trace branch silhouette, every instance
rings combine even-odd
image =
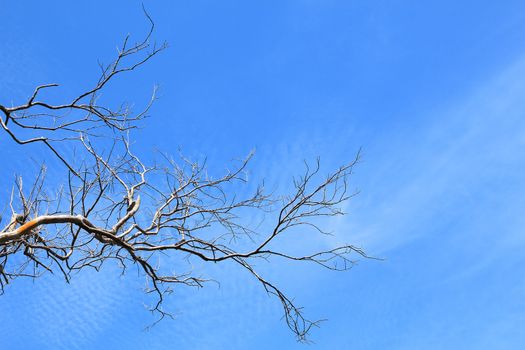
[[[37,87],[25,103],[11,107],[0,105],[0,125],[5,134],[21,146],[33,143],[42,144],[63,166],[65,183],[56,190],[46,185],[46,169],[44,165],[27,189],[19,177],[15,183],[9,203],[11,217],[0,230],[0,286],[2,290],[17,277],[38,277],[47,272],[59,273],[69,282],[73,272],[89,268],[100,269],[105,262],[116,261],[124,272],[130,266],[137,266],[148,281],[146,292],[155,294],[153,309],[161,319],[171,315],[162,308],[162,302],[175,284],[202,287],[209,280],[193,274],[189,258],[216,263],[231,261],[253,276],[268,293],[276,297],[282,305],[286,323],[300,341],[306,341],[308,332],[320,322],[304,317],[303,310],[276,285],[256,271],[253,263],[258,259],[313,263],[331,270],[342,271],[351,268],[359,258],[368,258],[363,250],[349,244],[326,250],[298,255],[288,253],[279,246],[279,238],[294,230],[301,230],[301,240],[312,234],[329,234],[320,225],[319,218],[343,215],[341,205],[356,194],[348,190],[348,180],[359,159],[359,153],[351,161],[324,177],[320,175],[320,161],[306,165],[304,173],[293,181],[293,188],[288,196],[269,194],[261,184],[250,195],[242,196],[238,186],[247,182],[246,172],[253,154],[233,163],[232,169],[217,177],[209,175],[205,163],[190,160],[183,156],[174,158],[163,154],[161,161],[150,165],[132,152],[133,131],[145,117],[155,99],[155,89],[144,109],[135,114],[126,103],[115,110],[98,102],[98,97],[117,77],[140,67],[166,48],[166,43],[156,45],[152,40],[154,25],[147,13],[151,26],[145,38],[131,45],[129,36],[125,38],[113,62],[100,66],[101,74],[96,83],[70,100],[58,105],[39,98],[46,89],[57,88],[59,84],[45,84]],[[166,266],[155,264],[160,254],[169,254],[188,262],[188,270],[175,274]],[[266,219],[264,227],[249,225],[245,219],[263,214]],[[66,148],[75,149],[75,157],[69,157]]]

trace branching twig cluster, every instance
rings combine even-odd
[[[327,234],[319,225],[318,217],[343,215],[340,206],[353,195],[348,189],[348,178],[359,156],[317,183],[319,176],[319,162],[312,168],[307,165],[303,176],[294,180],[294,188],[290,196],[282,197],[267,194],[263,186],[259,186],[250,196],[235,195],[238,186],[246,181],[245,174],[251,155],[239,162],[234,169],[217,178],[208,175],[205,165],[181,157],[177,160],[164,156],[163,161],[150,166],[132,152],[129,138],[130,132],[145,115],[151,103],[141,112],[134,115],[126,105],[114,110],[96,102],[100,92],[117,76],[140,66],[166,47],[150,43],[154,24],[144,40],[131,45],[126,37],[114,61],[106,66],[101,66],[101,75],[96,84],[70,101],[62,104],[52,104],[37,98],[42,90],[58,86],[54,84],[40,85],[24,104],[9,107],[0,105],[0,126],[17,144],[42,143],[63,165],[68,178],[60,189],[52,192],[45,184],[45,166],[41,170],[31,187],[24,186],[21,178],[17,180],[10,199],[11,218],[0,227],[0,289],[17,277],[26,276],[37,277],[45,272],[60,273],[68,282],[73,272],[88,268],[100,269],[106,261],[116,261],[123,270],[134,264],[148,279],[148,291],[157,295],[152,309],[162,317],[168,315],[161,307],[164,298],[174,284],[201,286],[208,280],[193,274],[191,270],[175,273],[166,266],[155,264],[160,253],[188,260],[194,258],[207,262],[233,261],[257,279],[266,290],[282,303],[286,324],[303,341],[309,330],[318,323],[305,318],[301,309],[275,285],[256,271],[252,262],[256,259],[280,259],[311,262],[332,270],[347,270],[354,264],[353,255],[367,257],[363,251],[351,245],[303,255],[293,255],[279,249],[279,237],[295,228],[303,230],[305,235],[314,232]],[[252,217],[265,212],[268,224],[259,229],[246,223],[246,215]],[[60,146],[77,147],[77,156],[71,160]],[[100,141],[101,135],[114,135],[110,144]]]

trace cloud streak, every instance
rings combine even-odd
[[[417,130],[401,130],[398,137],[386,138],[385,142],[376,143],[368,153],[369,160],[359,172],[359,181],[364,182],[363,194],[346,208],[354,215],[341,218],[335,223],[339,232],[348,232],[347,239],[356,239],[375,253],[385,253],[408,243],[427,234],[436,233],[429,227],[434,223],[444,223],[455,216],[466,215],[473,210],[480,210],[507,195],[506,208],[493,208],[492,217],[515,213],[523,203],[516,194],[525,192],[524,181],[512,175],[524,169],[525,153],[521,151],[525,143],[525,87],[522,83],[525,78],[525,58],[522,57],[498,76],[463,100],[433,115],[421,116],[429,121]],[[471,218],[473,224],[479,224],[489,217]],[[505,233],[517,239],[518,231]],[[520,216],[507,218],[517,223]],[[366,174],[378,174],[367,178]]]

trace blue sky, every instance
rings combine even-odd
[[[362,192],[347,205],[348,216],[328,222],[337,235],[302,243],[310,247],[329,247],[347,241],[386,261],[364,261],[347,273],[332,273],[300,264],[264,266],[265,272],[304,307],[309,317],[329,319],[311,334],[314,345],[299,345],[281,320],[280,307],[248,276],[229,266],[204,270],[222,280],[221,288],[182,289],[173,294],[165,305],[178,315],[175,321],[165,321],[147,332],[141,330],[154,320],[144,307],[148,300],[141,292],[143,280],[130,273],[121,279],[115,269],[78,275],[69,286],[51,275],[36,281],[16,281],[0,299],[0,348],[19,349],[173,348],[214,349],[318,348],[323,349],[519,349],[525,341],[525,279],[525,214],[525,3],[521,1],[299,1],[204,1],[144,2],[157,25],[156,39],[169,42],[170,48],[137,72],[115,83],[105,97],[108,101],[144,103],[154,84],[160,84],[160,97],[152,111],[153,118],[136,142],[144,151],[158,149],[175,153],[180,145],[189,156],[208,156],[212,168],[219,169],[230,160],[257,149],[251,172],[285,192],[293,175],[301,172],[302,161],[321,156],[324,172],[352,159],[360,146],[364,157],[351,182]],[[0,99],[3,104],[22,102],[38,84],[57,82],[68,97],[92,82],[97,73],[97,60],[109,61],[125,33],[140,36],[148,29],[138,1],[37,2],[1,0],[0,37]],[[26,172],[28,159],[47,160],[48,154],[32,147],[23,151],[2,136],[1,187],[10,187],[14,172]]]

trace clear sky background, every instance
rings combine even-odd
[[[360,146],[364,157],[351,183],[362,192],[347,205],[348,216],[328,223],[337,236],[292,244],[327,247],[347,241],[386,261],[364,261],[347,273],[335,273],[300,264],[276,264],[264,267],[267,276],[281,285],[311,317],[329,319],[312,333],[310,346],[298,344],[281,319],[279,302],[267,296],[259,285],[239,270],[220,266],[206,271],[222,281],[222,288],[178,289],[165,305],[177,314],[176,320],[163,322],[148,332],[141,330],[155,319],[142,306],[149,301],[141,292],[142,280],[131,273],[121,278],[115,269],[77,275],[70,286],[52,275],[35,281],[15,281],[0,298],[0,349],[267,349],[521,349],[525,339],[525,1],[389,1],[281,0],[269,1],[144,1],[157,26],[155,39],[168,42],[171,47],[139,71],[116,82],[106,96],[107,101],[145,103],[154,83],[160,85],[160,95],[148,125],[137,137],[137,146],[146,153],[156,148],[175,153],[180,145],[189,156],[208,156],[212,168],[220,170],[231,159],[258,150],[251,168],[254,178],[264,178],[285,193],[292,175],[302,172],[302,161],[321,156],[324,172],[352,159]],[[126,32],[139,37],[148,29],[138,1],[14,1],[0,0],[0,99],[3,104],[23,102],[38,84],[57,82],[68,97],[90,85],[98,75],[97,59],[108,63]],[[38,149],[21,149],[0,134],[0,183],[3,189],[11,187],[14,172],[23,173],[30,159],[47,160],[50,155]]]

